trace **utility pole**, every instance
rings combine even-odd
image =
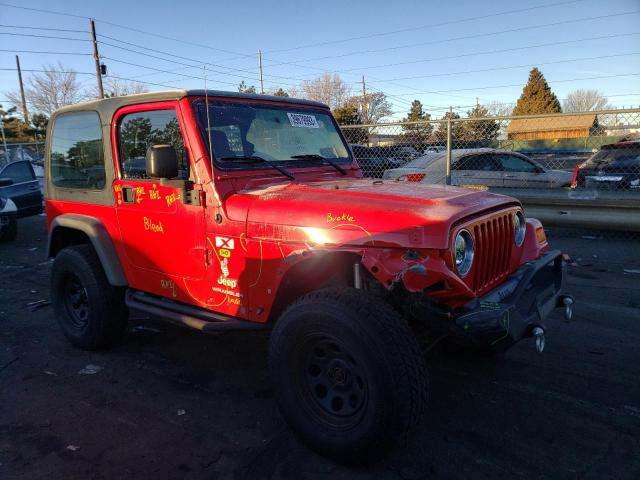
[[[261,94],[264,94],[263,76],[262,57],[262,53],[260,48],[258,52],[259,70],[259,76],[260,82]]]
[[[4,150],[4,162],[1,162],[0,161],[0,166],[1,166],[5,163],[9,163],[9,155],[6,140],[5,134],[4,125],[2,118],[0,116],[0,130],[2,135],[2,139]]]
[[[98,51],[98,45],[96,37],[95,24],[93,19],[90,19],[90,23],[92,39],[93,47],[93,55],[95,63],[97,84],[98,88],[98,95],[100,99],[104,98],[104,93],[102,81],[102,70],[100,64],[100,59]]]
[[[16,55],[16,64],[18,75],[19,84],[21,97],[22,107],[23,119],[26,124],[30,123],[29,122],[29,117],[27,108],[25,95],[23,82],[19,57],[20,56]]]
[[[450,106],[449,112],[450,114],[447,120],[447,134],[446,147],[445,170],[445,181],[446,185],[451,185],[451,167],[452,133],[452,106]]]
[[[364,124],[368,124],[368,108],[366,90],[365,78],[363,74],[362,79],[362,90],[363,100],[362,104],[363,116],[363,122]]]

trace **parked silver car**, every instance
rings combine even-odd
[[[573,173],[567,171],[547,169],[531,159],[519,153],[487,148],[478,148],[474,149],[454,149],[451,153],[451,185],[472,185],[494,187],[533,188],[563,187],[571,184]],[[405,164],[403,167],[387,170],[383,175],[383,179],[412,181],[433,184],[445,184],[445,166],[446,152],[431,152]]]

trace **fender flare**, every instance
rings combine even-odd
[[[97,254],[106,276],[110,284],[114,286],[127,286],[128,283],[111,238],[106,228],[102,222],[94,217],[78,214],[63,214],[58,216],[52,221],[48,237],[47,254],[47,258],[52,257],[52,241],[57,228],[67,228],[80,231],[87,235]]]

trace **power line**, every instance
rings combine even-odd
[[[91,53],[69,52],[46,51],[32,50],[22,50],[4,49],[0,49],[0,52],[21,53],[43,54],[66,55],[91,56]]]
[[[251,57],[252,59],[254,55],[245,54],[241,53],[218,48],[212,47],[208,45],[200,44],[196,43],[173,37],[171,37],[126,26],[102,20],[96,19],[98,23],[109,25],[143,34],[176,42],[199,47],[230,54],[238,56],[242,58]]]
[[[56,31],[62,32],[79,33],[89,33],[85,30],[69,29],[65,29],[45,27],[23,26],[14,25],[10,25],[0,24],[0,27],[6,28],[25,29],[35,30]]]
[[[208,49],[242,57],[253,57],[253,55],[240,53],[233,51],[218,48],[207,45],[186,41],[182,39],[167,36],[115,23],[100,19],[94,18],[96,22],[132,31],[159,38],[167,39],[168,40]],[[2,2],[0,5],[13,8],[37,12],[77,18],[87,19],[90,17],[77,15],[59,11],[50,10],[19,6]]]
[[[203,80],[203,77],[202,77],[174,72],[138,64],[137,63],[127,62],[122,60],[118,60],[110,57],[104,56],[100,57],[105,60],[110,60],[114,62],[142,68],[155,71],[156,72],[167,73],[181,76],[187,78],[194,79]],[[237,83],[228,82],[222,81],[215,81],[218,83],[229,85],[237,86]]]
[[[55,70],[56,73],[68,74],[91,75],[95,75],[95,72],[78,72],[73,70],[65,71]],[[27,72],[46,73],[52,70],[36,69],[23,69],[21,70]],[[17,68],[8,68],[0,67],[0,71],[17,71]]]
[[[149,85],[175,89],[179,89],[180,87],[173,85],[151,82],[135,80],[127,77],[123,77],[112,75],[107,76],[114,79],[137,82]],[[68,71],[63,71],[55,70],[56,73],[71,74],[84,75],[88,75],[95,76],[95,72],[80,72],[72,70]],[[38,69],[22,69],[23,72],[45,73],[50,72],[50,70]],[[17,71],[17,68],[10,68],[0,67],[0,71]]]
[[[420,94],[442,94],[452,92],[472,91],[498,88],[521,87],[523,83],[516,83],[518,84],[498,85],[484,86],[460,89],[415,92],[411,93],[402,93],[394,94],[397,96],[408,96]],[[638,76],[640,73],[621,73],[623,74],[606,75],[602,76],[580,77],[550,81],[547,83],[561,83],[585,80],[589,80],[611,78],[633,76]]]
[[[246,75],[241,75],[218,71],[212,72],[224,75],[234,76],[245,79],[248,78],[246,74],[257,75],[254,71],[232,67],[228,67],[217,64],[183,56],[133,43],[124,41],[105,35],[98,35],[98,37],[106,38],[131,46],[163,55],[188,61],[193,63],[187,64],[152,55],[148,53],[134,50],[100,40],[101,44],[122,50],[137,54],[155,58],[164,61],[182,65],[191,68],[200,68],[203,64],[206,65],[244,73]],[[264,75],[270,77],[288,79],[291,77],[273,75]],[[293,84],[288,85],[293,86]]]
[[[438,73],[406,77],[401,77],[389,79],[385,79],[377,80],[380,82],[389,82],[399,80],[408,80],[424,78],[443,77],[475,73],[481,73],[485,72],[505,70],[521,68],[530,68],[533,63],[526,63],[528,64],[513,65],[481,69],[471,70],[465,70],[452,72]],[[610,58],[640,55],[640,52],[632,52],[628,53],[612,54],[598,56],[574,58],[545,62],[534,62],[536,66],[543,65],[548,65],[568,63],[583,61],[596,60],[606,58]]]
[[[478,56],[517,51],[536,48],[540,48],[578,43],[586,41],[610,39],[631,36],[640,35],[640,32],[627,33],[607,35],[555,42],[553,42],[500,49],[496,49],[466,53],[454,55],[446,55],[438,57],[434,57],[423,59],[368,66],[355,67],[351,68],[331,71],[331,73],[344,73],[371,69],[393,67],[421,63],[426,63],[436,61]],[[297,79],[303,77],[291,77]]]
[[[391,35],[399,33],[404,33],[429,28],[433,28],[495,17],[536,10],[544,8],[561,6],[569,4],[579,3],[586,0],[571,0],[562,2],[544,4],[536,6],[499,12],[483,15],[436,23],[428,24],[412,27],[351,37],[340,39],[300,45],[299,46],[282,49],[267,50],[265,53],[278,53],[322,46],[331,45],[353,41]]]
[[[0,32],[0,35],[16,36],[25,37],[31,37],[49,39],[63,40],[76,41],[89,42],[91,39],[84,39],[65,37],[49,36],[34,34],[28,34],[8,32]]]
[[[586,41],[600,40],[640,35],[640,32],[627,33],[598,36],[557,42],[553,42],[502,49],[497,49],[453,55],[448,55],[410,61],[385,64],[330,71],[329,73],[343,73],[360,72],[364,70],[420,63],[426,63],[434,61],[470,57],[525,50],[529,49],[578,43]],[[420,89],[396,83],[369,75],[368,77],[376,82],[380,82],[411,89],[419,93]],[[290,77],[293,79],[301,79],[305,77]]]
[[[12,8],[38,12],[43,13],[72,17],[77,18],[86,19],[89,17],[62,12],[50,10],[40,9],[29,7],[19,6],[2,2],[0,5],[3,6]]]
[[[369,53],[377,53],[385,51],[396,50],[444,43],[461,40],[474,39],[483,37],[523,31],[582,22],[635,14],[640,13],[640,9],[635,11],[619,12],[619,13],[590,17],[586,17],[530,26],[513,28],[505,30],[453,37],[416,43],[373,49],[354,51],[342,54],[296,60],[271,64],[271,66],[286,65],[330,59],[340,58]]]

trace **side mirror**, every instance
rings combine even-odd
[[[14,184],[13,180],[10,178],[0,178],[0,187],[6,187]]]
[[[170,145],[154,145],[149,147],[146,153],[146,171],[148,176],[152,178],[171,179],[178,176],[178,162],[177,153],[174,147]]]

